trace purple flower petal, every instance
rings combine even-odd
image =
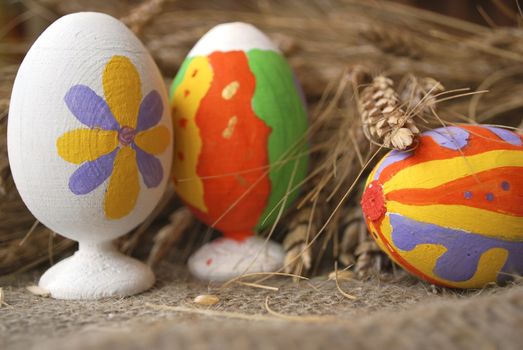
[[[137,130],[142,131],[150,128],[158,124],[161,119],[163,112],[163,105],[162,100],[159,94],[156,90],[153,90],[143,99],[139,109],[138,121]]]
[[[136,152],[136,156],[138,168],[143,178],[145,184],[148,188],[152,188],[158,186],[161,182],[163,178],[163,168],[161,162],[154,156],[140,149],[137,145],[133,144],[133,148]]]
[[[117,130],[119,126],[108,106],[104,99],[96,94],[93,90],[86,86],[82,85],[76,85],[71,87],[64,98],[65,102],[69,109],[78,120],[85,125],[91,128],[100,128],[106,130]]]
[[[74,194],[81,195],[86,194],[92,191],[102,184],[111,174],[113,169],[114,160],[120,148],[116,148],[113,152],[102,156],[93,161],[89,161],[82,164],[71,176],[69,182],[69,188]]]

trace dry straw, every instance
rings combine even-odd
[[[359,109],[363,122],[363,127],[371,141],[381,142],[384,147],[402,150],[412,147],[416,137],[420,132],[413,118],[407,114],[401,104],[400,98],[394,87],[394,82],[389,78],[383,75],[379,75],[373,79],[372,83],[363,90],[359,98]]]
[[[458,122],[479,122],[517,126],[522,121],[517,112],[523,105],[523,29],[481,26],[395,3],[351,0],[273,1],[145,1],[134,10],[124,2],[109,2],[105,0],[37,0],[21,2],[27,6],[27,12],[18,22],[27,22],[34,18],[46,21],[63,14],[87,9],[107,12],[123,19],[142,39],[160,66],[168,84],[171,80],[187,52],[202,34],[219,22],[239,20],[253,23],[269,34],[281,47],[302,83],[309,103],[311,123],[308,139],[311,159],[310,174],[303,186],[301,199],[279,223],[273,232],[290,232],[284,244],[289,251],[284,272],[316,274],[334,259],[344,266],[353,265],[359,278],[377,271],[388,265],[366,234],[358,209],[359,194],[367,171],[387,147],[403,148],[414,146],[417,132],[436,126]],[[10,89],[22,54],[28,49],[30,41],[10,45],[0,37],[2,52],[0,59],[0,252],[0,274],[31,268],[71,249],[73,243],[55,236],[39,224],[27,235],[35,221],[21,201],[12,182],[6,156],[6,127]],[[150,254],[149,263],[156,264],[171,250],[190,251],[199,242],[195,232],[202,230],[187,212],[181,211],[169,216],[179,205],[171,193],[148,221],[120,242],[125,251]],[[465,97],[477,90],[488,90],[488,93]],[[182,234],[186,227],[192,235],[186,239]],[[287,160],[300,156],[290,151]],[[166,223],[160,231],[150,229]]]

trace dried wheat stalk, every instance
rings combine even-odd
[[[389,78],[383,75],[379,75],[373,79],[372,84],[364,88],[359,98],[359,105],[364,128],[370,139],[378,143],[382,143],[384,147],[403,150],[413,145],[416,136],[420,131],[417,126],[411,115],[407,114],[401,104],[399,95],[394,88],[394,82]]]
[[[373,275],[378,275],[383,270],[384,262],[389,260],[381,250],[374,240],[366,233],[360,237],[360,241],[354,253],[357,259],[354,268],[355,272],[359,278],[367,278]]]
[[[367,232],[367,227],[361,209],[358,207],[348,206],[347,210],[350,214],[345,216],[340,226],[341,233],[340,253],[338,257],[338,261],[345,266],[351,266],[356,277],[361,279],[376,275],[381,273],[385,264],[389,264],[389,258],[385,255]]]
[[[127,25],[133,32],[137,34],[140,33],[144,26],[160,13],[163,7],[166,0],[146,0],[142,4],[131,10],[129,14],[121,18],[121,21]]]
[[[8,306],[10,305],[5,302],[5,294],[3,290],[4,289],[0,287],[0,308],[5,307],[3,306]]]
[[[299,210],[290,220],[288,226],[289,231],[283,242],[283,247],[286,252],[284,263],[284,272],[299,275],[305,273],[311,268],[312,258],[311,253],[312,249],[309,245],[311,233],[316,232],[315,222],[313,217],[314,213],[313,205],[307,205]]]
[[[380,50],[385,53],[401,57],[408,57],[412,59],[417,60],[421,58],[421,50],[409,32],[403,30],[386,27],[387,28],[381,27],[373,26],[361,31],[360,35],[368,41],[376,46]]]
[[[355,251],[360,241],[361,231],[366,232],[366,227],[362,217],[361,210],[350,206],[345,210],[348,211],[352,210],[349,215],[344,216],[340,224],[341,237],[340,246],[340,253],[337,259],[345,266],[352,266],[356,261]]]
[[[190,227],[194,220],[194,218],[189,209],[182,207],[172,213],[169,217],[169,223],[159,230],[154,237],[154,244],[151,250],[147,261],[148,265],[153,266],[157,265],[169,252],[178,241],[183,233]]]
[[[408,74],[405,80],[404,87],[400,89],[400,94],[399,94],[401,102],[408,114],[413,114],[417,116],[421,119],[431,117],[436,110],[437,104],[437,95],[445,90],[444,86],[434,78],[428,77],[420,78],[412,74]]]

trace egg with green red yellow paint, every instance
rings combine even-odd
[[[502,128],[487,126],[460,125],[428,131],[420,136],[418,148],[407,152],[391,151],[376,166],[368,178],[361,203],[369,231],[380,247],[397,263],[411,273],[431,283],[453,288],[479,288],[491,282],[503,282],[523,273],[523,144],[521,135]]]
[[[173,173],[176,192],[198,218],[222,232],[226,239],[236,242],[221,243],[222,251],[229,244],[233,254],[241,255],[256,240],[253,235],[274,223],[280,211],[289,206],[297,196],[299,185],[306,176],[308,160],[306,135],[308,124],[306,108],[301,89],[286,59],[266,35],[251,25],[237,22],[218,25],[202,37],[187,56],[173,82],[170,93],[175,139],[173,159]],[[221,261],[222,254],[210,251],[190,261],[191,270],[199,277],[209,279],[235,273],[220,265],[228,264]],[[274,248],[275,258],[281,264],[281,248]],[[207,271],[194,271],[194,265],[202,265],[197,269]]]
[[[137,37],[122,23],[109,15],[91,12],[81,12],[62,17],[47,28],[29,50],[20,67],[12,90],[8,128],[8,147],[10,166],[17,189],[28,208],[40,222],[61,235],[79,241],[79,251],[71,257],[55,265],[41,277],[40,286],[49,290],[52,297],[70,299],[93,299],[115,295],[130,295],[146,289],[152,285],[154,277],[150,269],[136,261],[118,253],[111,244],[111,240],[123,235],[141,223],[153,210],[160,200],[169,181],[172,158],[172,126],[167,89],[154,61]]]

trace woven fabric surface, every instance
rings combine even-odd
[[[395,349],[436,348],[517,349],[523,344],[523,286],[517,283],[503,288],[493,287],[478,291],[460,292],[441,290],[436,293],[429,285],[407,277],[385,282],[376,280],[366,281],[342,281],[340,288],[357,299],[351,301],[339,292],[334,282],[322,276],[310,281],[293,283],[286,279],[267,280],[263,284],[278,288],[277,291],[237,285],[221,288],[196,281],[187,275],[183,267],[165,263],[157,271],[158,281],[154,289],[138,296],[97,301],[62,301],[33,295],[24,288],[37,281],[38,273],[0,278],[0,285],[4,288],[6,306],[0,309],[0,348],[5,349],[195,349],[265,349],[298,347],[305,349],[336,347],[360,349],[382,348]],[[192,301],[196,295],[209,293],[219,296],[219,303],[211,307],[196,305]]]

